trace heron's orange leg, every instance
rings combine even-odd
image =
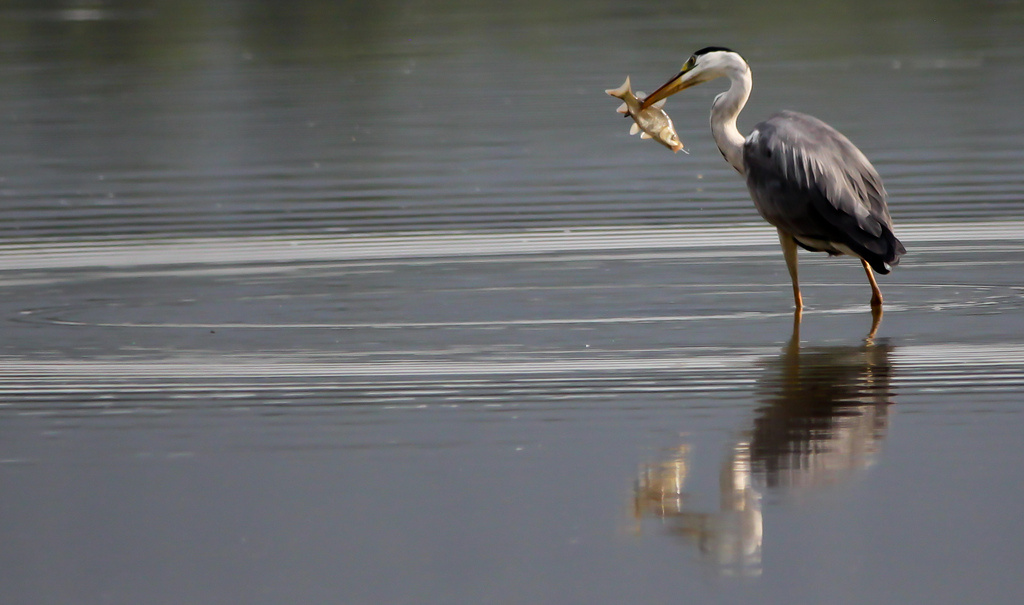
[[[803,309],[802,296],[799,287],[797,260],[797,245],[792,236],[778,228],[778,234],[783,253],[791,279],[794,297],[795,308],[799,311]]]
[[[876,281],[872,270],[868,263],[861,258],[862,265],[867,275],[872,291],[871,306],[874,308],[881,308],[883,301],[882,295]]]
[[[875,337],[881,323],[883,315],[883,310],[881,305],[872,307],[872,325],[870,331],[865,339],[866,342],[871,343]]]

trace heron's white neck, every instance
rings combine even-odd
[[[736,124],[737,117],[749,98],[752,86],[752,79],[749,67],[744,64],[743,68],[729,69],[725,75],[729,77],[731,84],[727,91],[718,95],[714,100],[711,111],[711,126],[713,136],[722,154],[728,163],[742,175],[745,174],[742,158],[742,149],[744,142],[744,138],[739,131]]]

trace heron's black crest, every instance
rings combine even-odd
[[[693,53],[693,56],[696,57],[713,52],[736,52],[731,49],[724,47],[710,46],[701,49]]]

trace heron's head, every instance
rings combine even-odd
[[[721,47],[708,47],[697,51],[689,57],[679,73],[674,76],[665,84],[644,99],[642,105],[644,109],[665,98],[692,86],[706,82],[719,77],[728,75],[733,71],[745,71],[749,69],[744,59],[737,52]]]

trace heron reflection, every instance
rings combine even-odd
[[[687,504],[693,494],[686,491],[686,479],[693,462],[689,445],[680,445],[659,462],[642,467],[635,483],[633,503],[637,520],[647,517],[662,518],[670,532],[695,542],[704,558],[718,567],[723,574],[758,575],[761,569],[762,525],[761,495],[764,490],[791,492],[837,484],[873,462],[887,430],[887,409],[892,397],[890,356],[894,347],[868,338],[861,345],[800,347],[798,325],[795,321],[793,337],[780,355],[765,361],[757,387],[758,407],[751,427],[733,442],[720,467],[718,510],[696,510]]]

